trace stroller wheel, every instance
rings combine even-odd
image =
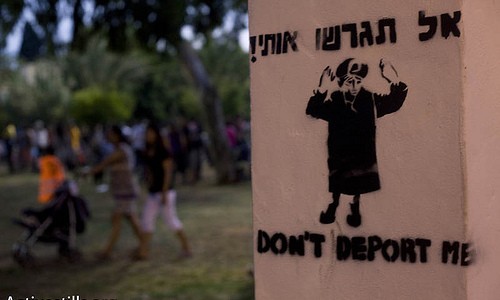
[[[29,267],[33,267],[35,263],[35,258],[32,254],[28,246],[22,243],[16,243],[13,245],[12,254],[14,259],[17,263],[23,267],[27,268]]]

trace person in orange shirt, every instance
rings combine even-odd
[[[45,204],[49,202],[53,199],[54,194],[57,189],[66,179],[64,167],[60,160],[54,154],[54,149],[49,146],[42,153],[38,161],[40,173],[39,174],[39,185],[38,202]]]

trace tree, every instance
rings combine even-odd
[[[28,89],[30,93],[29,97],[31,97],[35,102],[35,111],[33,112],[32,119],[35,115],[40,119],[53,122],[62,121],[67,115],[70,98],[70,91],[65,84],[62,69],[58,61],[48,60],[39,60],[34,63],[25,65],[28,73],[32,66],[33,70],[32,79],[29,74],[25,75],[28,82]]]
[[[14,0],[5,0],[0,3],[0,49],[5,48],[8,35],[13,31],[15,26],[19,20],[24,7],[24,3],[20,1]]]
[[[212,141],[214,159],[218,182],[232,181],[234,168],[228,143],[224,128],[225,124],[219,93],[198,54],[193,48],[190,42],[182,39],[180,32],[184,26],[191,26],[194,30],[197,39],[209,40],[213,30],[221,25],[229,12],[233,15],[235,32],[244,25],[242,17],[246,11],[246,0],[150,0],[146,1],[128,0],[44,0],[35,1],[24,0],[21,9],[29,9],[34,15],[37,23],[45,34],[46,47],[49,54],[55,53],[58,44],[55,32],[62,17],[57,8],[65,6],[71,8],[71,17],[73,21],[73,38],[70,43],[70,49],[77,50],[84,49],[86,42],[91,35],[102,34],[107,37],[109,47],[114,50],[124,52],[137,45],[161,55],[178,57],[190,75],[199,93],[205,116],[207,130]],[[84,3],[93,3],[93,9],[88,23],[83,22],[85,14]],[[3,27],[10,31],[12,27],[9,22],[1,21]],[[8,0],[9,5],[14,6],[15,0]],[[19,7],[14,10],[9,6],[10,11],[19,12]],[[20,19],[20,12],[13,17]]]
[[[235,41],[229,38],[224,36],[211,40],[200,52],[200,57],[209,71],[210,75],[218,89],[223,106],[223,111],[225,116],[230,117],[242,116],[248,119],[250,108],[250,98],[249,89],[250,87],[248,53],[245,53]]]
[[[115,90],[104,89],[97,87],[90,87],[76,92],[73,96],[73,100],[70,107],[71,114],[77,121],[92,125],[111,123],[120,123],[126,121],[131,117],[134,107],[134,100],[129,94]]]
[[[135,93],[141,86],[141,81],[151,73],[152,67],[152,63],[145,57],[139,54],[130,53],[118,55],[107,50],[107,44],[105,40],[97,37],[88,40],[86,49],[77,53],[71,52],[61,59],[63,63],[64,76],[69,87],[74,91],[93,86],[98,86],[102,88],[115,89],[122,90],[131,94]]]
[[[60,65],[57,61],[47,60],[38,60],[37,62],[21,64],[18,70],[2,70],[2,85],[0,88],[2,91],[2,109],[8,117],[8,121],[27,124],[39,119],[46,121],[51,121],[56,122],[65,118],[70,97],[70,92],[64,82]]]
[[[211,140],[212,152],[214,156],[214,163],[217,175],[217,179],[219,183],[230,182],[234,177],[234,166],[225,130],[225,125],[220,96],[205,67],[198,54],[189,42],[182,39],[180,33],[182,26],[190,25],[199,37],[209,41],[212,30],[222,24],[227,13],[231,11],[235,13],[235,20],[241,20],[241,17],[246,10],[246,1],[236,0],[210,0],[132,1],[120,1],[120,6],[114,1],[95,1],[97,14],[94,19],[95,29],[106,33],[110,41],[110,46],[123,52],[132,41],[128,39],[131,28],[136,40],[144,47],[153,51],[170,55],[173,48],[191,76],[200,95],[200,99],[204,110],[206,127]],[[235,26],[241,26],[244,22],[236,21]]]
[[[19,57],[27,61],[33,61],[41,55],[42,39],[38,35],[29,22],[25,24],[24,30],[21,47],[19,53]]]
[[[191,86],[188,76],[179,61],[170,57],[161,57],[154,56],[150,58],[151,72],[139,82],[139,88],[136,94],[138,99],[136,109],[133,116],[137,119],[148,119],[160,122],[168,119],[173,120],[180,114],[189,117],[199,118],[201,114],[200,104]]]

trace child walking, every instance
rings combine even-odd
[[[183,229],[183,225],[177,216],[176,207],[176,192],[173,187],[173,158],[167,149],[161,136],[159,128],[153,124],[147,126],[146,135],[145,168],[146,174],[145,174],[148,190],[148,196],[143,210],[142,223],[144,234],[144,254],[147,256],[158,213],[161,213],[164,221],[167,226],[174,231],[181,245],[181,258],[186,258],[192,255],[187,238]]]
[[[111,217],[112,227],[108,242],[104,249],[98,256],[102,259],[106,259],[110,257],[114,247],[120,235],[122,219],[125,218],[131,226],[135,235],[139,242],[138,250],[134,255],[136,259],[141,259],[145,258],[144,238],[140,226],[137,211],[137,200],[139,192],[138,185],[134,178],[133,171],[135,163],[133,150],[128,144],[126,139],[119,126],[114,126],[107,132],[107,138],[114,147],[114,151],[110,154],[100,163],[91,169],[91,174],[96,174],[106,169],[110,170],[110,187],[114,200],[115,206]]]

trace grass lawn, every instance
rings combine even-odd
[[[36,206],[37,178],[35,174],[21,174],[10,176],[0,172],[0,299],[25,299],[33,296],[37,299],[58,299],[72,295],[79,295],[81,299],[116,299],[120,300],[151,299],[253,299],[253,279],[248,273],[252,265],[251,196],[249,183],[226,186],[215,186],[210,183],[201,183],[195,186],[179,186],[178,191],[178,214],[183,223],[194,253],[192,258],[178,261],[179,245],[173,233],[158,220],[152,246],[151,259],[135,263],[128,257],[137,243],[128,224],[123,223],[121,236],[112,259],[102,262],[94,258],[94,254],[103,247],[110,230],[110,214],[113,204],[109,194],[96,193],[93,184],[87,181],[79,182],[81,193],[88,201],[92,214],[86,232],[77,239],[78,248],[85,254],[82,261],[73,264],[57,258],[57,246],[37,243],[33,250],[36,257],[36,267],[23,269],[12,260],[10,252],[12,244],[21,237],[23,229],[11,223],[12,218],[18,216],[22,208]]]

